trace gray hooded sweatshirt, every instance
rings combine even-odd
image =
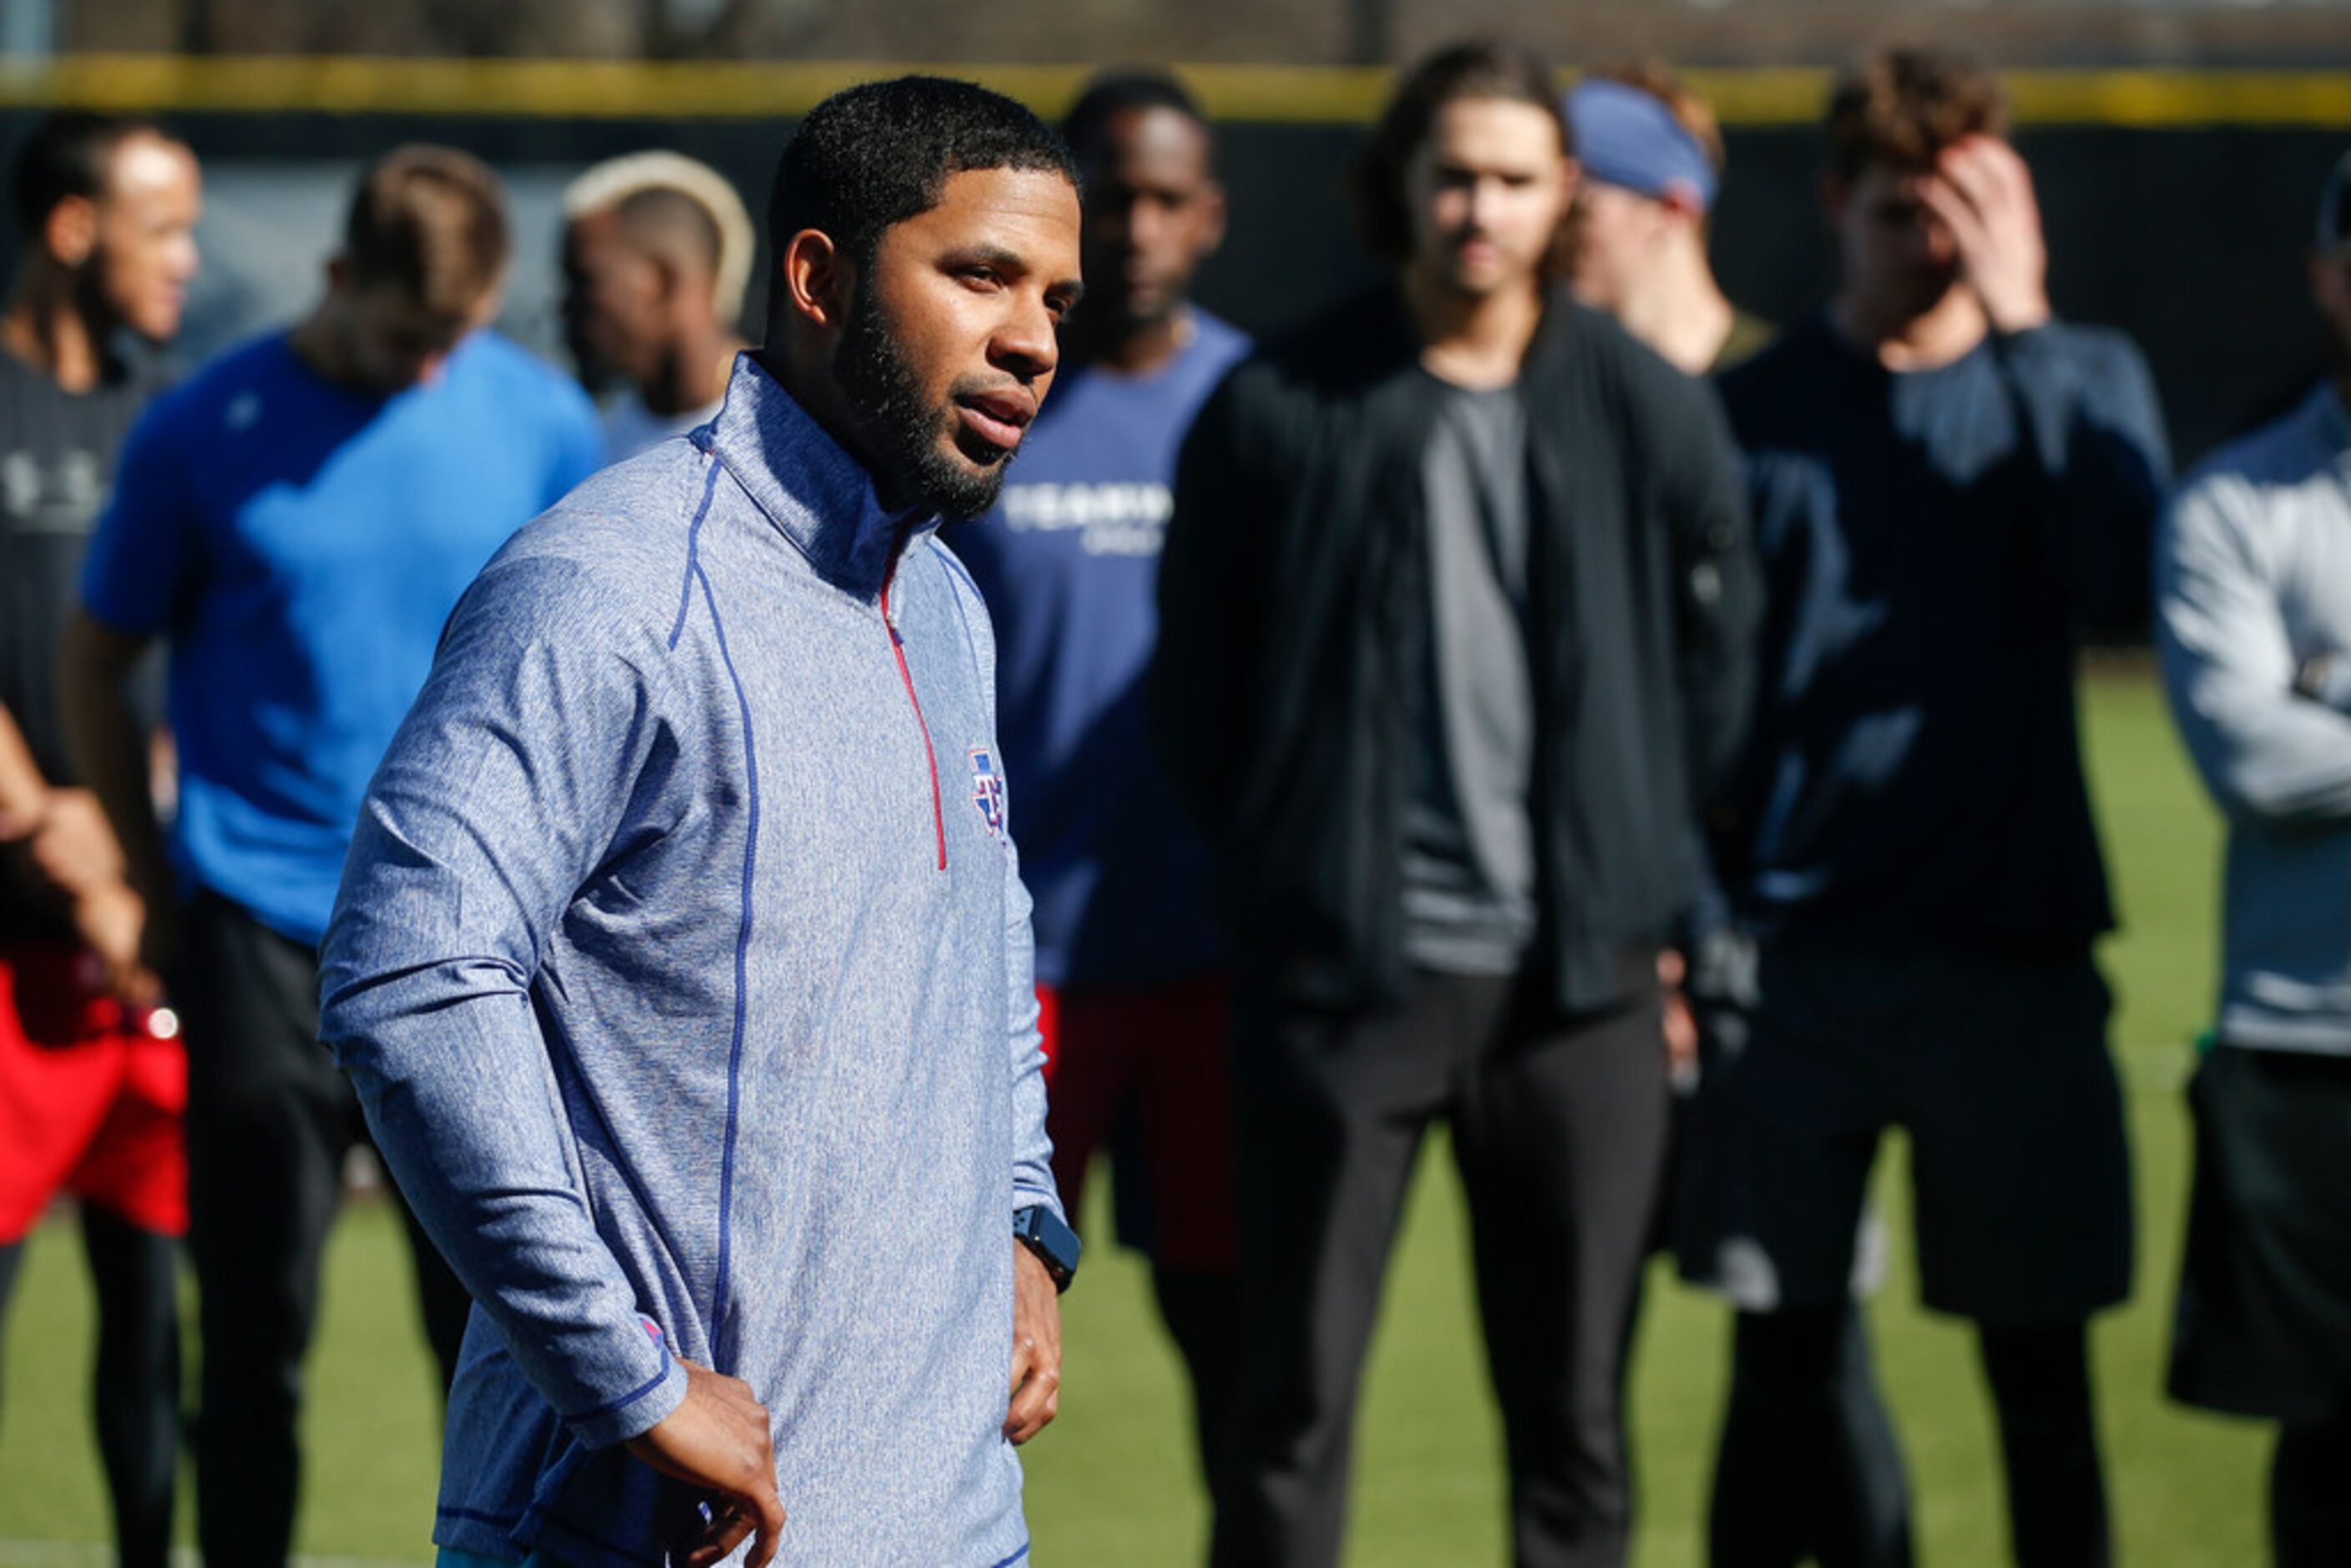
[[[448,625],[431,677],[372,782],[323,952],[323,1036],[355,1084],[394,1176],[477,1302],[450,1405],[435,1542],[465,1552],[589,1564],[658,1563],[699,1502],[621,1448],[684,1398],[681,1355],[744,1379],[772,1413],[787,1562],[992,1567],[1026,1554],[1019,1462],[1006,1439],[1016,1208],[1052,1206],[1026,898],[1017,875],[994,737],[993,642],[979,595],[925,522],[883,511],[867,475],[747,356],[713,423],[600,475],[520,532],[474,583]]]
[[[2223,977],[2216,1033],[2223,1044],[2351,1055],[2351,416],[2332,387],[2322,387],[2290,415],[2221,450],[2183,482],[2159,532],[2157,558],[2157,634],[2172,708],[2190,754],[2228,820]]]

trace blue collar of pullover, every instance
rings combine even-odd
[[[887,581],[897,550],[913,538],[937,526],[935,516],[921,510],[889,511],[881,502],[867,467],[842,447],[748,351],[737,355],[719,413],[695,436],[737,482],[768,520],[809,561],[820,579],[866,601],[875,600]]]

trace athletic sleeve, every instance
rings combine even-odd
[[[1014,1212],[1042,1203],[1068,1221],[1052,1172],[1040,1007],[1035,982],[1031,899],[1020,876],[1018,850],[1009,832],[1001,835],[1005,852],[1005,965],[1006,1027],[1011,1080],[1012,1182]],[[982,691],[991,753],[1000,760],[996,681],[998,653],[988,602],[963,558],[935,539],[934,547],[962,580],[959,591],[976,676]],[[1007,792],[1022,788],[1021,779],[1007,778]]]
[[[455,612],[428,681],[371,785],[323,950],[321,1036],[350,1079],[398,1185],[528,1377],[587,1444],[605,1446],[646,1431],[684,1399],[686,1375],[644,1318],[629,1279],[597,1231],[571,1158],[546,1043],[529,994],[540,958],[561,916],[613,839],[658,740],[660,639],[604,601],[579,565],[509,558],[489,567]]]
[[[1006,834],[1006,870],[1008,1035],[1012,1079],[1013,1205],[1015,1212],[1042,1203],[1069,1222],[1051,1169],[1052,1145],[1047,1130],[1048,1102],[1044,1078],[1045,1062],[1033,967],[1033,939],[1030,924],[1031,900],[1019,875],[1017,851]]]
[[[2295,664],[2273,581],[2262,560],[2257,530],[2259,495],[2241,476],[2216,472],[2185,487],[2162,522],[2156,549],[2157,639],[2167,694],[2189,751],[2221,809],[2233,819],[2312,825],[2351,818],[2351,716],[2294,692]]]
[[[197,562],[200,541],[194,497],[180,443],[178,400],[168,396],[151,405],[135,423],[119,458],[113,492],[85,553],[78,589],[82,605],[91,617],[121,633],[149,637],[165,632]]]
[[[2041,527],[2081,618],[2094,631],[2135,632],[2147,612],[2148,545],[2170,473],[2168,442],[2151,373],[2137,349],[2120,334],[2048,326],[1993,340],[1994,350],[2025,427],[2026,447],[2042,478]]]

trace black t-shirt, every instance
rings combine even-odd
[[[67,752],[57,692],[58,643],[72,606],[86,546],[112,489],[118,456],[131,423],[162,382],[152,368],[134,366],[84,393],[65,392],[47,375],[0,350],[0,704],[22,731],[41,772],[53,786],[77,782]],[[0,933],[50,927],[54,922],[23,907],[23,894],[0,876]],[[141,672],[146,712],[154,713],[155,671]]]

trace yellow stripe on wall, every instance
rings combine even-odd
[[[0,107],[73,107],[156,112],[488,115],[563,119],[751,119],[798,116],[829,93],[856,81],[922,68],[978,79],[1051,114],[1066,107],[1090,72],[1081,66],[915,66],[902,62],[673,62],[437,59],[340,57],[192,57],[82,54],[35,64],[0,63]],[[2351,71],[2150,70],[2017,70],[2005,75],[2022,124],[2179,128],[2230,124],[2351,130]],[[1177,68],[1214,118],[1250,121],[1347,123],[1367,120],[1384,102],[1392,77],[1385,68],[1217,65]],[[1690,82],[1712,99],[1725,123],[1752,127],[1811,123],[1823,112],[1830,77],[1824,69],[1765,68],[1690,71]]]

